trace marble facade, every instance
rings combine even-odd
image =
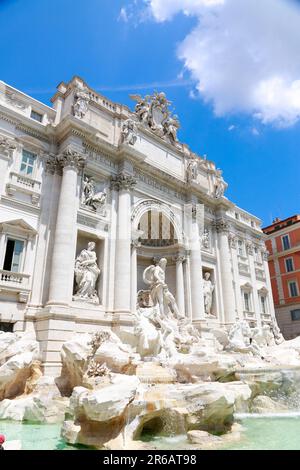
[[[40,344],[45,373],[56,375],[60,370],[60,347],[76,333],[92,332],[102,327],[110,327],[123,340],[132,335],[138,296],[146,302],[141,293],[147,288],[142,275],[148,265],[157,265],[162,257],[167,260],[166,281],[181,314],[189,319],[209,341],[211,328],[224,327],[228,329],[238,320],[245,320],[253,327],[272,323],[274,312],[267,258],[259,219],[238,207],[225,196],[227,184],[213,162],[192,152],[187,145],[178,142],[179,119],[170,113],[168,101],[162,92],[146,97],[135,96],[135,111],[113,102],[93,90],[80,77],[75,77],[68,83],[60,83],[49,107],[0,81],[0,326],[18,331],[33,331]],[[210,279],[212,299],[205,305],[203,284]],[[87,254],[89,245],[93,255],[90,262]]]

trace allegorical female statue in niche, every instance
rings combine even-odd
[[[100,270],[97,264],[97,259],[95,251],[95,242],[89,242],[87,249],[83,249],[75,261],[75,270],[76,291],[73,297],[74,300],[79,300],[92,303],[99,304],[99,298],[97,292],[95,288],[97,279],[100,273]]]
[[[203,287],[204,303],[205,311],[206,315],[210,317],[214,317],[213,313],[212,315],[212,310],[213,294],[215,287],[213,283],[211,281],[211,275],[209,272],[205,272],[203,280]]]

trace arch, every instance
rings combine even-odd
[[[176,238],[179,244],[183,245],[185,237],[182,229],[182,225],[177,215],[173,211],[169,205],[160,201],[151,199],[144,199],[146,200],[139,201],[133,208],[131,216],[132,226],[132,231],[136,233],[138,232],[138,226],[140,221],[144,214],[148,213],[149,211],[160,212],[170,221],[174,228],[174,238]]]

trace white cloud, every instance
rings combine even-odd
[[[232,126],[231,124],[228,128],[228,131],[231,132],[236,129],[236,126],[232,124]]]
[[[223,4],[225,0],[149,0],[148,2],[154,16],[157,21],[162,22],[170,19],[176,14],[181,11],[187,15],[200,14],[204,6],[205,7],[209,7],[221,4]]]
[[[251,130],[252,135],[257,136],[261,135],[260,134],[259,130],[255,127],[254,126]]]
[[[246,0],[146,0],[156,21],[162,22],[171,19],[175,14],[182,12],[187,15],[195,15],[198,19],[198,23],[180,45],[178,49],[178,55],[197,83],[198,90],[204,100],[213,103],[215,114],[221,116],[228,113],[241,112],[250,113],[264,123],[270,123],[282,126],[292,125],[300,119],[300,57],[299,53],[300,35],[300,9],[294,0],[266,0],[260,1]]]
[[[127,11],[125,7],[122,7],[120,11],[118,19],[123,21],[127,23],[128,21],[128,16]]]

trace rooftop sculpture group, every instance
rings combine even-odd
[[[146,95],[144,98],[139,95],[131,95],[131,98],[137,102],[135,109],[135,114],[137,117],[138,121],[142,123],[160,137],[169,139],[171,143],[175,144],[178,142],[177,135],[177,131],[180,126],[178,116],[172,114],[169,108],[171,102],[167,100],[165,93],[161,92],[156,92],[152,95]]]

